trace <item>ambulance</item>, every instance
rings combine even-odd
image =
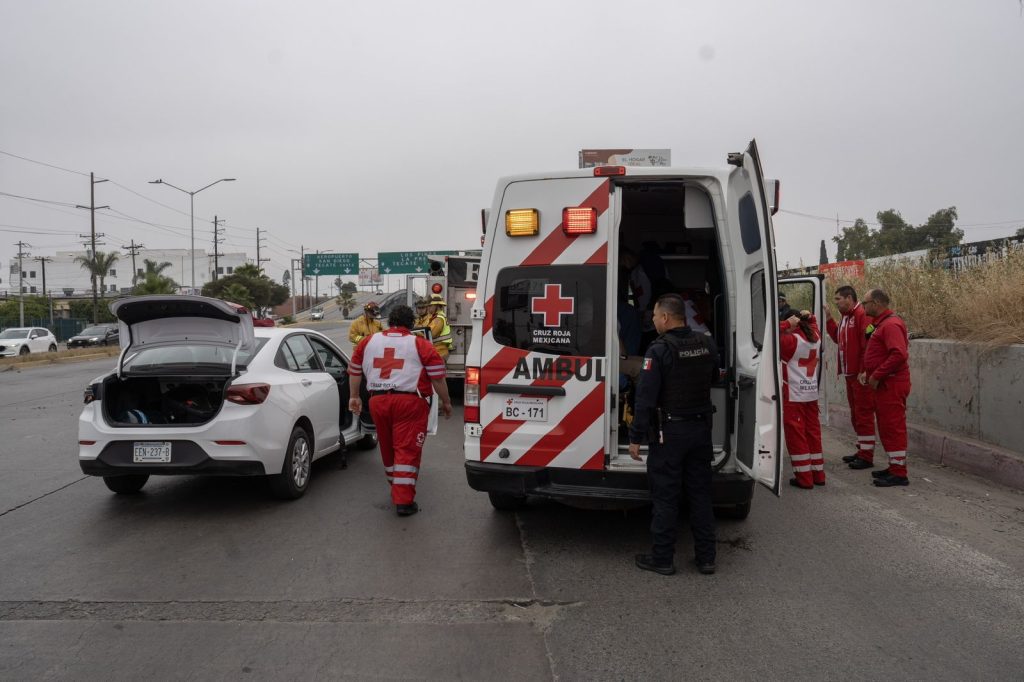
[[[779,495],[783,455],[775,248],[771,216],[778,207],[778,182],[764,180],[755,140],[743,152],[729,154],[722,168],[599,166],[577,170],[507,177],[499,180],[491,208],[485,212],[483,249],[466,366],[464,402],[464,456],[468,483],[473,489],[487,493],[495,509],[515,509],[533,495],[582,506],[632,505],[649,501],[645,445],[640,463],[628,457],[627,411],[623,405],[627,354],[623,353],[622,306],[637,305],[626,293],[634,263],[651,263],[662,272],[660,293],[676,292],[692,303],[698,321],[713,335],[721,354],[720,380],[713,386],[714,502],[718,515],[747,518],[756,482]]]

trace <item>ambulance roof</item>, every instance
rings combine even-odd
[[[726,182],[733,168],[689,167],[626,167],[626,175],[609,176],[616,179],[643,177],[662,179],[679,179],[705,177],[715,178],[722,182]],[[594,168],[585,168],[559,171],[540,172],[507,176],[501,178],[499,184],[505,184],[516,182],[552,179],[579,178],[594,177]]]

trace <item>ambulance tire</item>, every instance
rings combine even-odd
[[[502,511],[515,511],[523,507],[526,502],[527,497],[512,494],[511,493],[493,492],[488,492],[489,499],[491,504],[494,509]]]
[[[735,520],[744,520],[749,516],[751,509],[751,500],[744,503],[729,507],[715,508],[716,516],[719,518]]]

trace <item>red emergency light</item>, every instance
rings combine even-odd
[[[467,366],[465,370],[465,377],[463,397],[464,415],[464,423],[480,423],[480,367],[475,367]]]
[[[439,283],[435,283],[431,286],[431,290],[433,294],[439,294],[443,291],[443,286]]]
[[[562,228],[564,233],[571,236],[581,234],[592,234],[596,232],[597,224],[597,213],[595,208],[591,207],[581,207],[573,208],[567,207],[563,209],[562,220]]]
[[[620,176],[626,175],[626,166],[598,166],[594,168],[594,177]]]

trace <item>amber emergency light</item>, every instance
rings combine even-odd
[[[539,213],[537,209],[517,209],[513,210],[508,210],[505,215],[505,224],[506,234],[511,237],[534,236],[539,233]]]

